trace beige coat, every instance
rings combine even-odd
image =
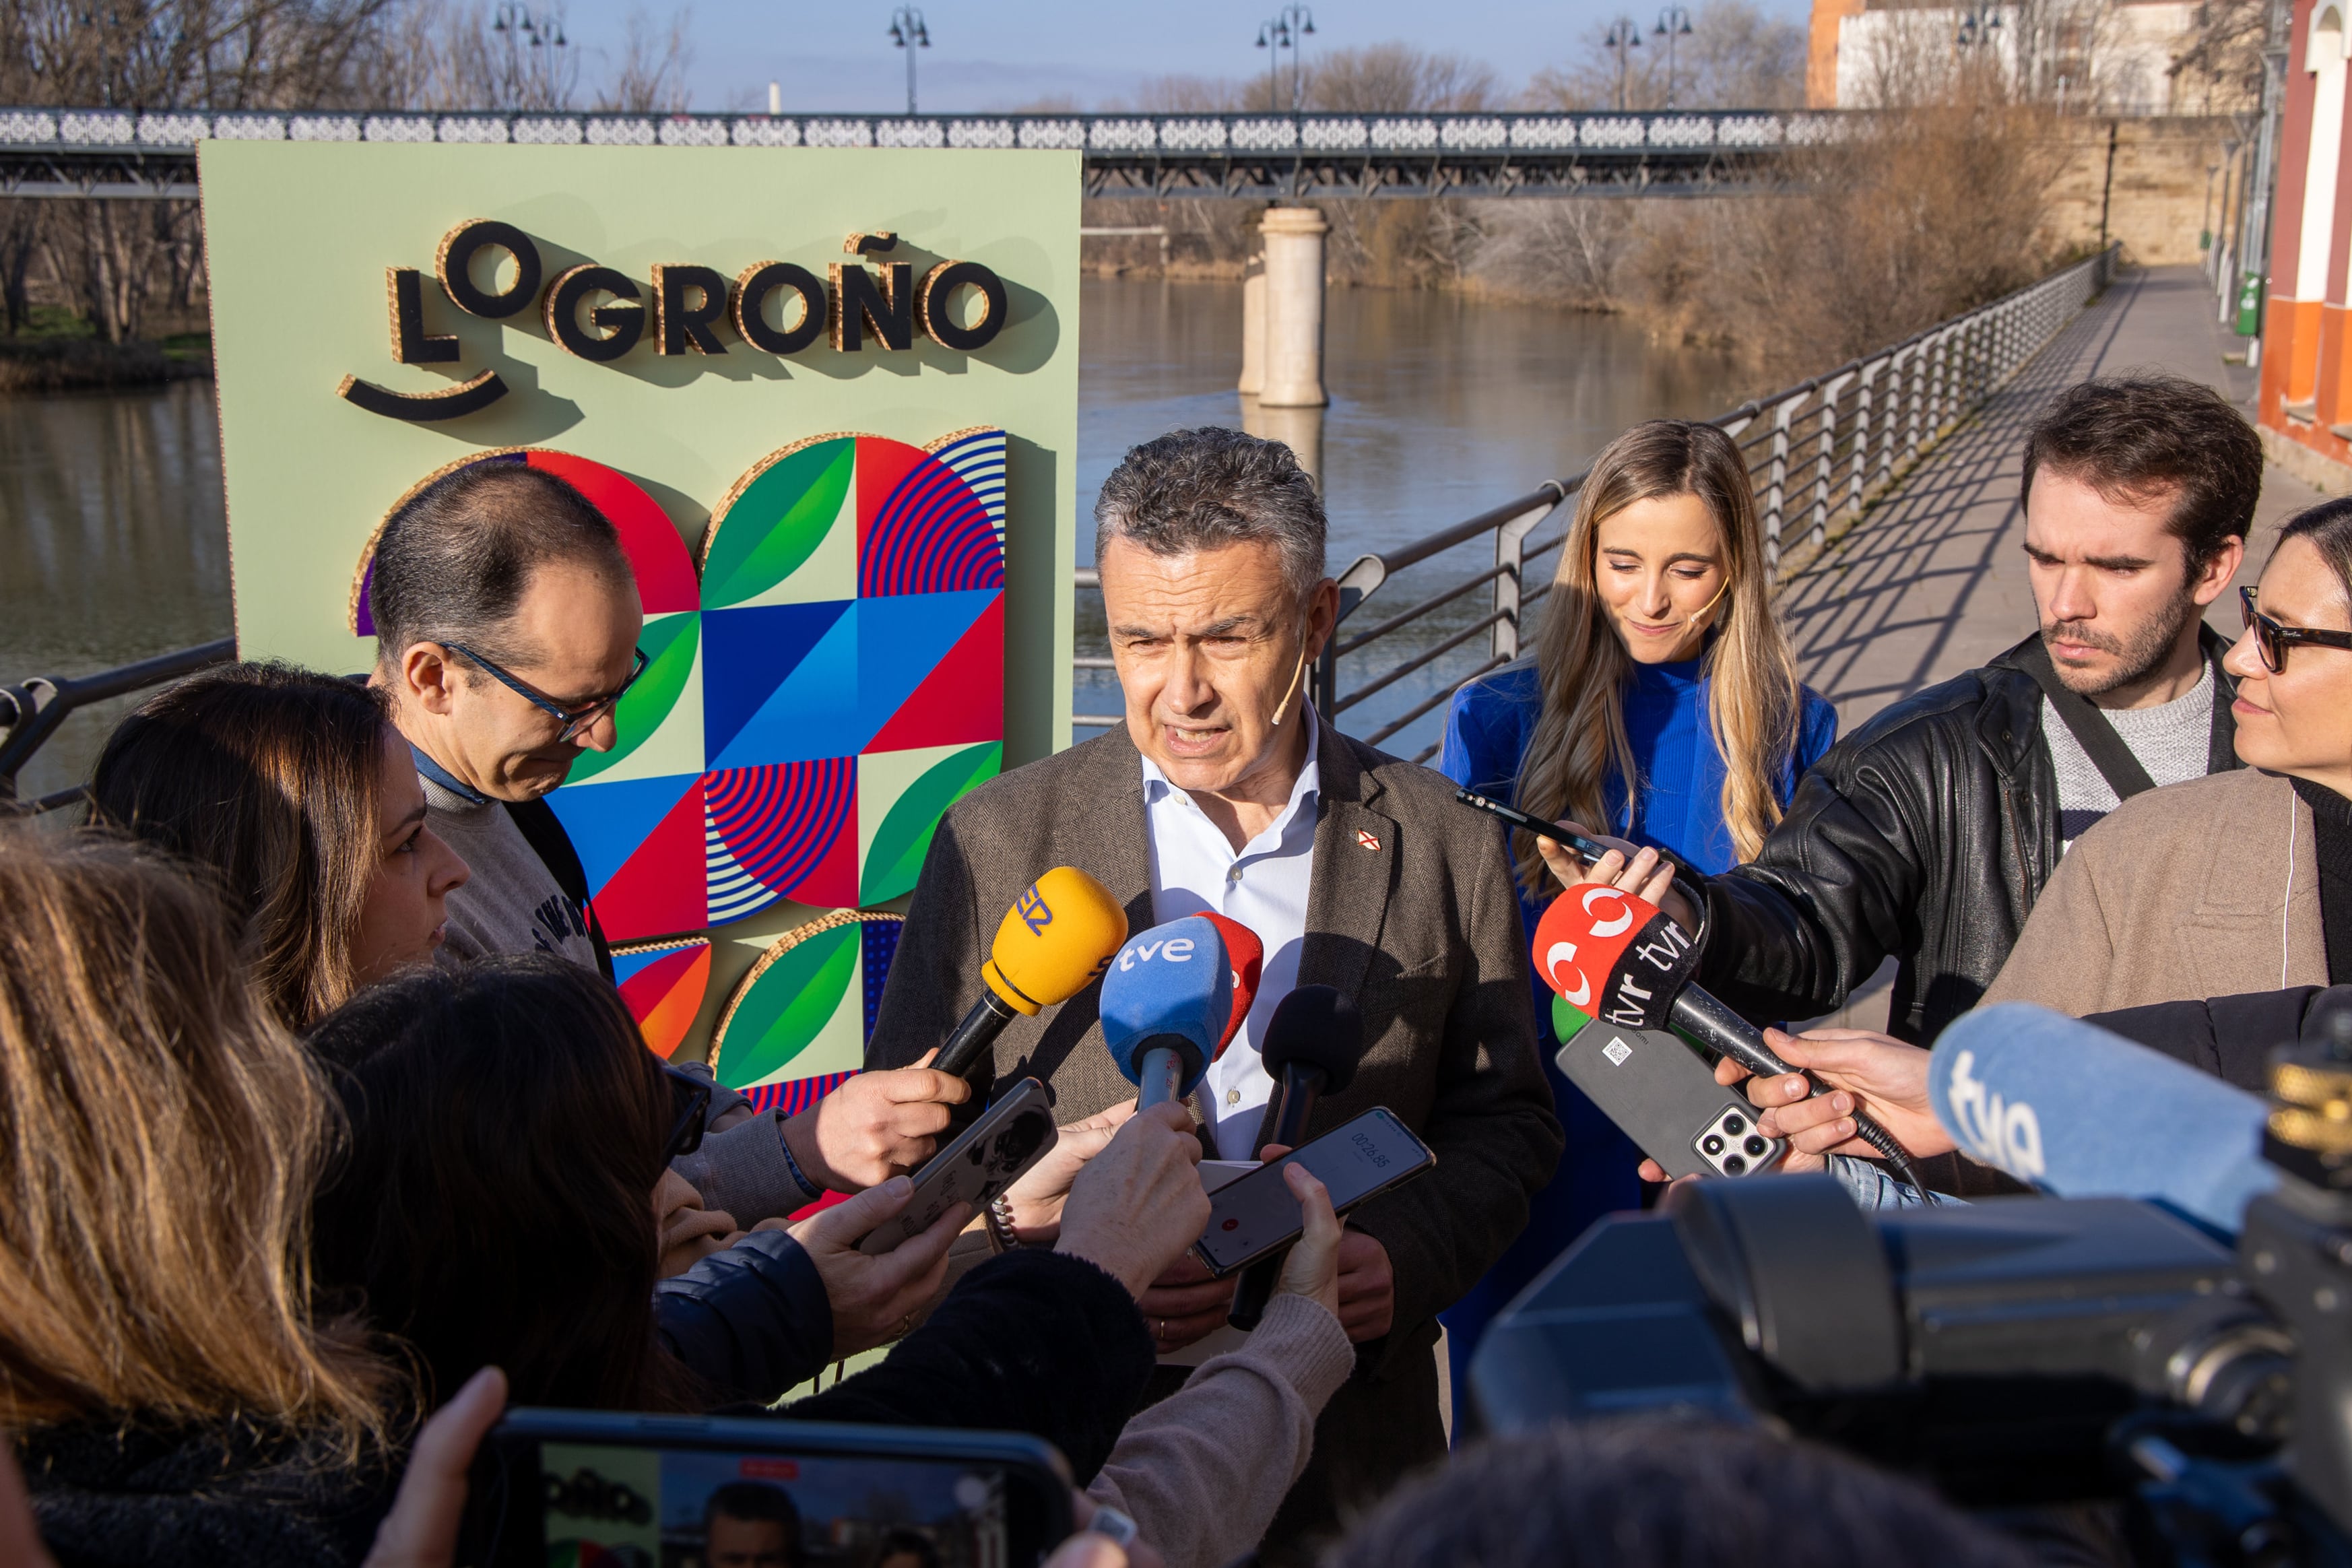
[[[2242,768],[2147,792],[2122,805],[2075,841],[2037,901],[2016,945],[1982,1002],[2032,1001],[2075,1016],[2169,1001],[2241,994],[2328,982],[2312,816],[2284,775]]]

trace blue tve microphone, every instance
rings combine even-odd
[[[1232,974],[1224,947],[1213,923],[1200,916],[1191,916],[1150,929],[1129,940],[1112,961],[1102,980],[1099,1012],[1106,1042],[1122,1074],[1139,1088],[1139,1109],[1189,1096],[1220,1051],[1231,1010]]]
[[[2260,1157],[2268,1102],[2161,1053],[2032,1004],[2011,1003],[1974,1010],[1947,1027],[1935,1045],[1929,1068],[1929,1097],[1936,1117],[1965,1153],[2061,1197],[2124,1196],[2154,1201],[2215,1231],[2235,1235],[2249,1200],[2276,1186],[2278,1173]]]

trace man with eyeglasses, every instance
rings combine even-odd
[[[445,962],[541,950],[613,977],[580,858],[544,796],[563,783],[581,752],[615,745],[614,707],[646,663],[636,643],[645,619],[633,571],[614,525],[566,480],[522,463],[492,459],[466,466],[419,492],[389,521],[375,547],[369,602],[380,645],[373,682],[393,693],[395,723],[413,749],[436,830],[466,859],[472,877],[448,901]],[[930,1155],[950,1103],[970,1094],[964,1080],[920,1068],[859,1075],[818,1105],[790,1118],[752,1110],[742,1095],[720,1089],[710,1098],[710,1136],[677,1165],[710,1210],[724,1210],[743,1225],[798,1210],[827,1191],[875,1186]],[[683,1070],[709,1081],[698,1062]]]
[[[393,693],[396,725],[413,747],[437,831],[466,859],[473,876],[448,905],[446,951],[459,960],[493,952],[546,951],[612,976],[612,967],[578,856],[544,796],[563,783],[583,750],[608,751],[617,741],[613,709],[646,662],[636,646],[644,617],[633,572],[614,526],[564,479],[520,463],[488,460],[457,470],[413,498],[388,523],[375,547],[369,603],[380,641],[373,682]]]

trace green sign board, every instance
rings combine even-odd
[[[622,987],[656,1049],[698,1056],[739,982],[786,934],[829,912],[852,935],[906,895],[940,811],[988,776],[1068,744],[1077,362],[1078,153],[1021,151],[205,142],[201,165],[239,651],[349,673],[374,662],[365,590],[374,537],[389,512],[434,478],[473,462],[525,462],[567,478],[614,522],[638,572],[649,668],[623,704],[615,750],[584,757],[551,801],[579,847],[604,926],[621,946]],[[859,1060],[865,971],[887,947],[859,942],[813,972],[828,984],[788,1008],[748,1007],[763,1033],[735,1058],[765,1065],[755,1088],[835,1077]]]

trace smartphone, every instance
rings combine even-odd
[[[1072,1530],[1068,1468],[1051,1445],[1028,1435],[759,1419],[667,1416],[524,1408],[513,1410],[487,1436],[471,1472],[460,1561],[488,1568],[543,1568],[551,1563],[654,1568],[692,1564],[856,1565],[860,1568],[1034,1568]]]
[[[1465,787],[1456,789],[1456,801],[1496,816],[1517,827],[1563,845],[1575,851],[1589,866],[1616,847],[1558,826]],[[1694,889],[1703,886],[1706,878],[1696,868],[1675,851],[1651,845],[1663,861],[1672,866],[1678,879],[1686,880]]]
[[[1576,1029],[1555,1056],[1559,1069],[1672,1177],[1693,1175],[1737,1177],[1769,1172],[1786,1155],[1786,1142],[1763,1135],[1755,1126],[1756,1109],[1719,1083],[1695,1049],[1671,1032],[1628,1029],[1595,1019]],[[1555,1028],[1559,1027],[1563,1008],[1555,1006]]]
[[[858,1245],[863,1253],[880,1256],[923,1232],[953,1205],[962,1202],[973,1215],[1035,1163],[1057,1139],[1049,1094],[1039,1079],[1024,1077],[1004,1092],[972,1123],[914,1173],[915,1191],[904,1210],[869,1234]]]
[[[1296,1241],[1303,1228],[1297,1200],[1281,1176],[1283,1166],[1300,1162],[1326,1185],[1336,1212],[1342,1213],[1434,1167],[1435,1153],[1392,1112],[1378,1106],[1318,1139],[1213,1192],[1208,1229],[1191,1250],[1213,1276],[1222,1278]]]

